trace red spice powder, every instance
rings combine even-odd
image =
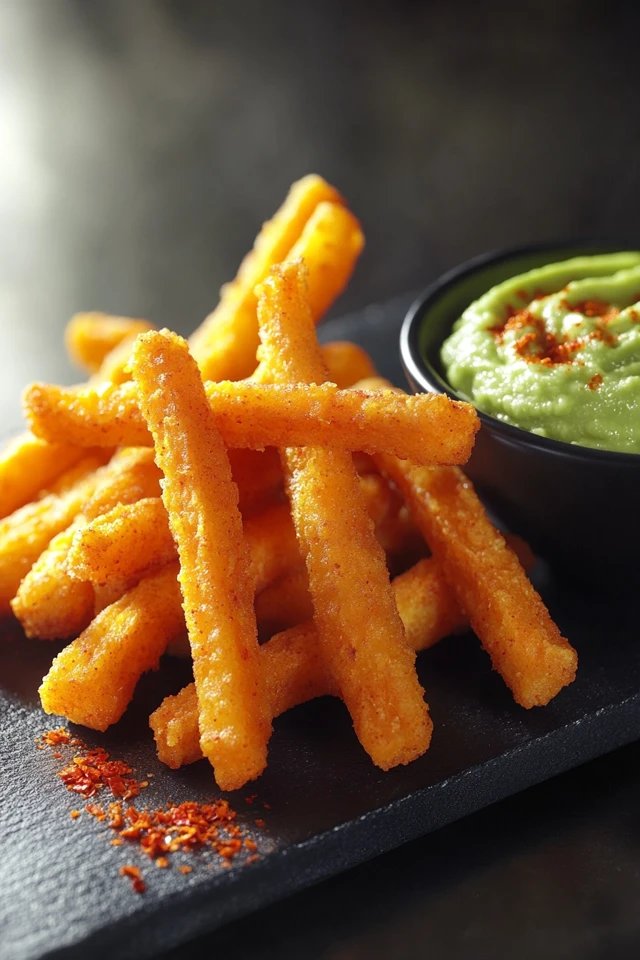
[[[516,312],[509,306],[505,319],[500,323],[488,329],[498,344],[502,343],[506,333],[527,330],[514,342],[514,350],[520,358],[530,363],[537,363],[546,366],[575,363],[580,364],[580,360],[575,358],[575,354],[590,341],[598,340],[614,346],[618,338],[607,331],[607,324],[618,316],[619,312],[609,304],[594,300],[572,305],[565,303],[566,309],[579,311],[585,316],[597,319],[596,329],[581,337],[560,339],[546,329],[544,321],[527,310]]]
[[[603,377],[601,373],[597,373],[591,377],[587,384],[588,388],[593,391],[597,390],[601,386],[603,382]]]

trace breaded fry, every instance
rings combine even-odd
[[[10,603],[16,594],[21,581],[53,538],[68,527],[80,510],[84,502],[94,493],[102,472],[98,469],[104,461],[104,457],[90,456],[73,469],[75,483],[63,495],[50,494],[39,500],[26,505],[0,521],[0,616],[10,614]]]
[[[76,636],[84,630],[92,620],[94,611],[94,590],[92,584],[69,575],[66,569],[67,558],[74,536],[84,524],[84,517],[78,516],[70,526],[54,537],[23,579],[11,604],[12,611],[21,624],[27,637],[51,640]]]
[[[254,288],[267,274],[270,267],[286,258],[318,204],[327,201],[340,204],[342,200],[338,192],[317,175],[309,175],[292,185],[285,201],[272,220],[264,224],[255,242],[253,249],[244,259],[233,282],[223,287],[219,304],[190,338],[189,344],[192,353],[199,365],[204,379],[211,380],[237,380],[249,376],[255,368],[258,343],[258,331]]]
[[[119,502],[112,508],[77,530],[66,560],[66,570],[74,577],[103,587],[110,579],[131,581],[141,577],[147,570],[169,563],[177,554],[165,507],[161,498],[144,498],[132,503]],[[273,506],[259,514],[244,520],[244,536],[249,548],[250,573],[257,592],[301,562],[299,550],[288,503]],[[401,538],[399,514],[402,502],[381,476],[372,475],[359,479],[368,512],[386,539],[397,538],[394,545],[401,549],[407,544]]]
[[[309,583],[306,565],[303,564],[294,568],[267,586],[255,597],[255,609],[261,637],[270,637],[279,632],[313,619],[313,605],[309,589]]]
[[[283,466],[296,531],[308,572],[316,625],[324,661],[339,688],[352,717],[358,738],[375,763],[384,769],[413,760],[428,748],[432,726],[414,666],[415,655],[407,645],[386,569],[384,553],[375,538],[372,523],[366,511],[351,456],[337,449],[310,447],[283,450]],[[322,383],[326,375],[306,298],[304,276],[300,262],[291,262],[273,269],[260,290],[258,309],[261,341],[260,360],[269,368],[274,382]]]
[[[284,484],[279,456],[275,448],[268,447],[261,451],[245,449],[229,449],[228,453],[233,479],[239,490],[239,507],[242,515],[245,519],[261,512],[273,505],[284,500]]]
[[[339,390],[332,382],[309,386],[299,383],[207,383],[206,392],[214,422],[228,447],[261,449],[266,446],[332,446],[336,449],[373,453],[381,451],[421,463],[453,464],[464,463],[470,456],[479,422],[475,409],[469,404],[453,401],[441,394],[422,394],[413,396],[391,391]],[[89,445],[144,445],[152,442],[138,408],[134,383],[97,390],[77,390],[33,383],[24,393],[25,411],[33,432],[44,439],[62,437],[74,443]]]
[[[28,431],[12,439],[0,452],[0,520],[29,502],[46,489],[58,478],[87,455],[86,450],[64,443],[48,443],[34,436]]]
[[[73,722],[101,731],[119,720],[128,705],[139,677],[146,671],[155,668],[170,639],[178,634],[184,626],[180,604],[177,564],[173,564],[146,579],[123,597],[100,613],[85,631],[57,656],[39,691],[43,708],[46,712],[61,715]]]
[[[247,545],[244,540],[238,497],[225,448],[211,412],[197,367],[183,339],[167,332],[143,334],[134,347],[131,369],[138,391],[141,409],[155,440],[156,459],[164,474],[162,494],[180,559],[179,577],[198,693],[201,748],[213,765],[217,782],[222,789],[236,789],[260,774],[266,765],[267,745],[271,731],[271,720],[259,670],[257,633]]]
[[[80,536],[87,520],[91,521],[118,504],[128,504],[141,497],[160,494],[160,472],[154,461],[154,451],[150,448],[130,448],[117,451],[109,463],[101,472],[96,488],[71,526],[55,537],[23,579],[11,604],[14,614],[21,622],[28,636],[44,639],[56,639],[76,635],[87,627],[93,616],[95,608],[94,588],[82,576],[78,576],[68,563],[75,536]],[[123,594],[133,583],[130,578],[118,594],[111,591],[112,599]]]
[[[272,712],[274,717],[298,704],[325,694],[339,695],[325,667],[315,626],[305,623],[276,635],[260,648],[261,661]],[[407,640],[414,650],[419,651],[428,648],[449,634],[467,629],[468,624],[443,576],[440,565],[433,557],[420,561],[410,570],[394,579],[393,586],[399,613],[405,628]],[[160,760],[174,769],[202,758],[199,742],[195,688],[191,683],[174,697],[167,697],[150,718]]]
[[[342,389],[346,389],[365,378],[375,376],[375,369],[369,356],[363,348],[356,344],[349,341],[333,341],[321,345],[322,358],[327,369],[328,379]]]
[[[97,373],[108,354],[124,340],[152,329],[154,325],[145,320],[113,316],[98,312],[75,314],[68,323],[65,332],[65,344],[69,357],[76,365],[92,374]]]
[[[338,203],[323,202],[318,204],[305,226],[299,238],[287,254],[286,260],[303,260],[307,267],[307,298],[312,317],[316,323],[324,315],[347,285],[364,246],[364,236],[358,220],[346,207]]]
[[[494,666],[508,685],[517,703],[527,708],[546,704],[565,686],[574,680],[577,666],[577,655],[551,618],[542,600],[529,581],[515,554],[491,523],[469,480],[456,468],[420,467],[380,454],[376,459],[380,467],[400,488],[433,553],[440,561],[446,577]]]

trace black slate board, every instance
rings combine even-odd
[[[204,854],[187,877],[174,869],[158,870],[134,849],[110,847],[108,831],[86,815],[73,822],[68,813],[79,805],[54,776],[60,764],[48,751],[37,751],[33,739],[55,724],[39,710],[36,690],[57,646],[25,641],[14,625],[4,625],[0,641],[0,955],[5,960],[61,956],[127,958],[150,956],[545,779],[640,737],[640,647],[632,610],[545,580],[544,571],[537,571],[538,583],[555,617],[581,654],[578,680],[546,709],[526,712],[515,705],[473,635],[448,639],[420,657],[420,668],[436,729],[429,753],[411,766],[384,775],[369,763],[350,730],[348,716],[340,703],[325,698],[298,708],[276,721],[268,771],[252,790],[229,796],[242,821],[253,827],[263,856],[255,863],[225,870]],[[90,744],[102,745],[135,766],[139,775],[155,773],[143,800],[150,805],[216,796],[210,771],[204,762],[175,773],[156,761],[146,717],[166,693],[176,691],[189,677],[184,665],[169,660],[160,673],[145,678],[125,719],[105,735],[81,733]],[[381,371],[402,383],[397,354],[397,332],[407,301],[403,299],[326,325],[322,337],[358,339],[371,351]],[[137,896],[117,873],[124,862],[141,865],[149,885],[145,896]],[[246,792],[259,794],[250,807],[244,800]],[[255,818],[263,818],[265,827],[254,827]]]

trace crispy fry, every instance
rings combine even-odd
[[[35,498],[41,491],[45,490],[65,471],[72,467],[87,455],[86,450],[64,443],[47,443],[26,431],[12,440],[0,453],[0,519],[9,515]]]
[[[327,201],[339,204],[343,201],[338,192],[317,175],[310,175],[293,184],[285,201],[272,220],[265,223],[256,240],[253,249],[244,259],[233,282],[223,287],[219,305],[190,338],[190,348],[199,365],[204,378],[209,380],[240,379],[250,375],[255,368],[258,343],[258,331],[254,288],[267,274],[270,267],[286,258],[318,204]]]
[[[155,464],[151,448],[131,448],[118,451],[101,473],[100,478],[90,498],[83,504],[79,515],[71,526],[54,538],[23,579],[11,604],[14,613],[22,624],[28,636],[44,639],[55,639],[76,635],[87,627],[95,611],[94,589],[90,583],[81,582],[86,578],[76,576],[68,562],[75,536],[80,534],[87,520],[91,521],[118,504],[128,504],[142,497],[160,493],[160,472]],[[112,588],[110,596],[113,600],[134,583],[130,579],[117,594]]]
[[[72,317],[65,330],[65,344],[69,357],[76,365],[90,373],[98,373],[106,357],[124,340],[131,338],[154,328],[147,320],[113,316],[98,312],[78,313]]]
[[[375,375],[375,369],[369,356],[365,350],[356,344],[349,341],[334,341],[321,345],[322,358],[327,368],[329,380],[334,383],[341,389],[347,389],[359,381]]]
[[[197,367],[183,339],[168,333],[144,333],[135,344],[131,371],[138,390],[141,408],[154,437],[157,461],[164,474],[163,496],[180,559],[179,576],[197,683],[202,750],[214,767],[216,779],[222,789],[235,789],[259,775],[265,767],[271,724],[259,670],[257,634],[247,545],[244,540],[238,498],[224,444],[211,413]]]
[[[414,666],[415,654],[408,648],[386,569],[384,554],[376,539],[366,511],[351,456],[338,450],[308,447],[286,449],[282,456],[294,523],[308,572],[322,654],[350,712],[359,739],[376,764],[384,769],[412,760],[428,749],[432,726]],[[274,268],[260,290],[258,310],[261,340],[260,357],[276,382],[303,381],[321,383],[326,376],[306,299],[302,267],[297,261]]]
[[[233,479],[239,490],[239,506],[241,513],[245,519],[257,514],[284,499],[283,478],[279,455],[274,447],[268,447],[261,451],[246,449],[229,449],[228,453]]]
[[[54,537],[68,527],[80,510],[84,502],[93,494],[102,473],[98,469],[104,461],[104,457],[92,456],[84,460],[81,467],[72,468],[76,481],[67,492],[61,495],[51,494],[24,506],[0,522],[0,616],[10,613],[10,602],[14,597],[21,581]]]
[[[307,267],[307,298],[312,317],[316,323],[324,315],[347,285],[364,246],[364,237],[359,222],[346,207],[337,203],[323,202],[318,204],[305,226],[299,238],[287,255],[286,260],[303,259]]]
[[[287,630],[275,636],[260,648],[261,661],[273,717],[307,700],[327,694],[339,695],[324,665],[316,629],[310,622]],[[440,565],[434,558],[420,560],[411,570],[393,579],[393,587],[398,608],[410,646],[417,651],[428,648],[449,634],[467,629],[468,624],[443,576]],[[195,688],[191,683],[174,697],[167,697],[150,718],[160,760],[174,769],[202,758],[199,742]]]
[[[66,529],[54,537],[23,579],[11,604],[12,611],[21,624],[27,637],[53,640],[76,636],[86,628],[91,621],[94,610],[94,590],[91,584],[69,575],[66,570],[66,561],[74,536],[84,522],[84,518],[80,516]]]
[[[474,631],[518,703],[527,708],[545,705],[576,677],[577,653],[560,633],[542,600],[529,581],[516,555],[490,521],[468,478],[455,467],[421,467],[384,454],[373,457],[378,466],[399,488],[433,553],[440,561],[446,577],[462,608],[467,611]],[[394,389],[386,381],[378,381],[385,389]]]
[[[313,606],[309,589],[309,583],[306,565],[303,564],[294,568],[267,586],[255,597],[255,610],[261,636],[268,637],[294,626],[299,625],[313,618]]]
[[[177,554],[164,504],[159,497],[141,499],[131,503],[120,501],[110,510],[101,514],[77,531],[67,557],[66,570],[74,577],[102,587],[111,579],[131,581],[141,577],[149,569],[169,563]],[[249,548],[250,572],[257,594],[273,581],[301,562],[300,554],[288,504],[283,502],[243,521],[244,536]],[[407,545],[407,538],[402,539],[400,514],[402,503],[382,477],[372,475],[359,479],[367,510],[388,543],[395,537],[393,546],[402,549]]]
[[[133,694],[135,686],[142,673],[155,668],[170,639],[178,634],[184,626],[180,604],[177,564],[173,564],[146,579],[115,603],[99,614],[86,630],[57,656],[39,691],[44,710],[97,730],[103,731],[122,716]]]
[[[438,394],[422,394],[410,397],[393,391],[340,390],[332,383],[308,386],[300,383],[224,383],[207,383],[206,391],[214,422],[228,447],[261,449],[265,446],[331,446],[341,450],[383,451],[421,463],[455,464],[467,462],[480,421],[473,407]],[[62,437],[74,443],[90,445],[146,445],[151,441],[138,408],[135,385],[128,383],[99,390],[72,390],[51,385],[34,384],[25,391],[25,410],[33,432],[44,439]]]

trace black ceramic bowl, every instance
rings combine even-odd
[[[525,537],[536,552],[566,576],[614,589],[638,580],[636,569],[640,556],[640,455],[596,450],[542,437],[504,423],[480,411],[481,426],[471,458],[465,468],[488,507],[513,531]],[[441,345],[466,307],[495,284],[532,268],[580,255],[638,248],[628,244],[566,243],[540,246],[482,255],[453,270],[434,283],[410,309],[401,331],[401,354],[405,371],[414,392],[437,392],[462,399],[447,382],[440,359]]]

